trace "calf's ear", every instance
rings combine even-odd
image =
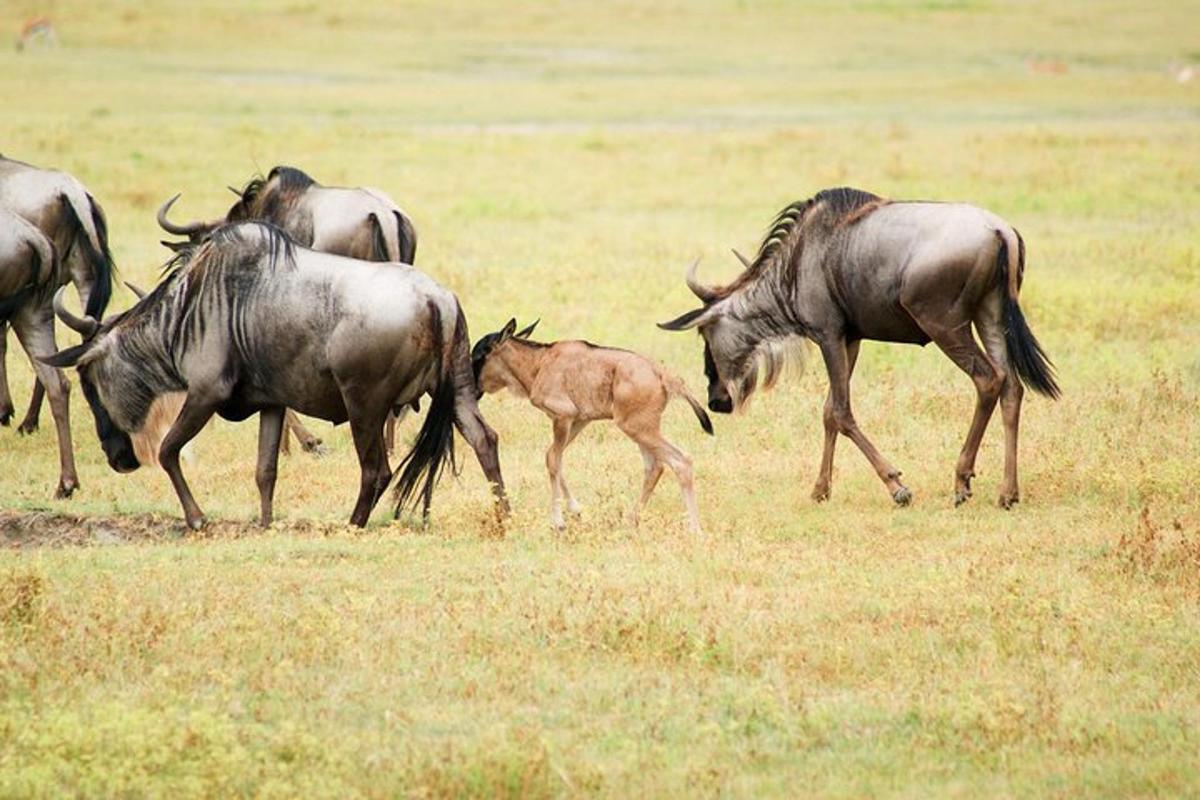
[[[505,325],[500,332],[500,340],[510,338],[516,330],[516,322],[515,318],[511,318]]]
[[[540,318],[520,331],[515,333],[513,337],[520,339],[527,339],[532,333],[540,321]]]
[[[75,366],[84,354],[89,350],[92,343],[88,342],[83,344],[77,345],[49,356],[39,357],[42,362],[53,367],[60,368]]]
[[[708,309],[706,306],[690,311],[668,322],[658,323],[658,328],[669,331],[684,331],[695,327],[700,324]]]

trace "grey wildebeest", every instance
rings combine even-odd
[[[503,329],[479,339],[472,351],[472,361],[480,396],[506,388],[518,397],[526,398],[552,419],[554,439],[545,456],[551,489],[550,523],[558,530],[564,527],[561,502],[565,497],[570,513],[579,513],[580,507],[567,486],[563,474],[563,452],[591,421],[610,419],[640,447],[645,469],[642,493],[629,514],[635,526],[666,465],[671,468],[680,483],[690,530],[700,533],[700,521],[694,493],[692,459],[661,435],[661,417],[670,398],[680,397],[690,404],[704,431],[713,434],[710,418],[682,381],[651,360],[631,351],[597,346],[583,341],[535,342],[528,339],[536,323],[517,333],[515,320],[510,320]]]
[[[260,414],[257,478],[262,524],[269,523],[285,407],[336,423],[349,422],[361,469],[360,492],[349,522],[362,526],[392,477],[383,445],[382,426],[395,401],[409,403],[428,392],[433,401],[413,448],[398,467],[396,515],[411,501],[421,497],[427,513],[433,489],[444,464],[452,462],[455,426],[474,449],[502,510],[508,509],[497,454],[497,438],[478,411],[465,318],[454,295],[411,266],[344,263],[347,259],[298,247],[279,229],[264,223],[237,223],[217,229],[206,242],[184,252],[162,282],[129,311],[100,323],[89,317],[74,317],[55,301],[59,319],[85,336],[84,343],[47,359],[53,366],[76,366],[109,464],[120,472],[138,467],[129,434],[142,428],[153,400],[171,392],[186,391],[184,406],[160,445],[159,461],[171,479],[190,527],[199,528],[205,520],[180,471],[179,450],[216,414],[233,421]]]
[[[106,221],[101,208],[78,180],[64,172],[39,168],[0,155],[0,205],[36,226],[54,246],[59,262],[54,278],[61,285],[69,280],[74,284],[86,313],[95,317],[102,315],[110,299],[113,269],[112,257],[108,247]],[[0,425],[7,425],[14,411],[5,368],[7,341],[6,323],[0,319]],[[27,413],[17,429],[21,433],[32,433],[37,427],[44,391],[40,378],[35,384]]]
[[[178,224],[169,221],[167,214],[180,195],[175,195],[160,208],[157,217],[160,226],[168,233],[187,236],[192,243],[200,242],[218,227],[230,222],[259,220],[271,223],[285,231],[292,240],[307,248],[364,261],[414,263],[417,243],[416,231],[409,217],[382,191],[372,188],[324,187],[300,169],[283,165],[272,168],[266,178],[252,178],[242,190],[233,190],[239,198],[222,218]],[[294,414],[288,413],[283,441],[285,452],[287,448],[287,429],[291,429],[305,450],[316,450],[321,442],[303,427]],[[393,450],[395,417],[389,417],[385,433],[388,452]],[[164,243],[173,249],[180,248],[180,244]]]
[[[33,364],[36,376],[49,395],[59,447],[60,475],[56,497],[67,498],[78,486],[71,439],[68,409],[68,385],[61,372],[39,360],[55,354],[54,314],[50,300],[58,284],[60,264],[53,244],[35,225],[0,205],[0,324],[10,324]]]
[[[1025,258],[1024,242],[1016,231],[997,215],[971,205],[927,202],[893,202],[860,190],[838,187],[783,208],[752,261],[740,257],[746,270],[726,287],[707,287],[696,281],[694,263],[686,282],[704,305],[660,326],[673,331],[697,328],[704,340],[704,368],[709,381],[709,409],[727,413],[746,399],[757,386],[759,361],[765,361],[764,387],[774,384],[788,350],[785,343],[805,336],[819,346],[831,381],[824,411],[824,452],[813,496],[819,502],[830,496],[835,441],[839,433],[849,437],[865,455],[897,504],[906,506],[913,497],[896,470],[861,432],[851,411],[849,385],[862,339],[923,345],[932,341],[973,380],[978,395],[974,415],[955,470],[955,503],[969,499],[976,455],[989,420],[999,400],[1005,429],[1005,470],[998,503],[1006,509],[1019,501],[1017,466],[1018,425],[1024,384],[1053,399],[1060,394],[1050,362],[1029,328],[1018,303]],[[972,324],[984,347],[972,335]]]

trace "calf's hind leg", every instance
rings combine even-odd
[[[663,405],[656,409],[646,408],[627,413],[615,408],[614,420],[620,429],[645,451],[649,451],[657,459],[659,473],[663,464],[671,468],[679,482],[688,519],[688,529],[694,533],[702,533],[694,490],[694,476],[691,458],[663,437],[660,428]],[[651,475],[647,473],[643,493],[648,498],[647,486],[651,492],[654,488],[650,480]]]

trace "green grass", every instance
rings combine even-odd
[[[298,454],[282,462],[275,529],[253,528],[255,424],[215,423],[198,438],[188,480],[214,525],[203,538],[183,534],[175,496],[161,471],[110,472],[76,390],[73,423],[83,489],[69,502],[50,501],[58,470],[49,413],[33,438],[0,431],[0,555],[0,796],[264,796],[1179,796],[1200,793],[1200,162],[1200,81],[1176,83],[1167,66],[1200,60],[1199,3],[958,2],[574,4],[219,2],[56,2],[49,8],[63,44],[53,51],[0,51],[0,152],[76,173],[105,207],[122,276],[148,285],[165,257],[153,210],[180,189],[179,216],[216,216],[232,200],[225,188],[277,163],[298,164],[324,182],[383,187],[415,218],[421,266],[460,295],[476,337],[508,320],[542,318],[539,336],[586,338],[647,352],[703,390],[699,341],[653,327],[693,306],[681,272],[698,255],[705,280],[734,275],[730,246],[750,251],[780,206],[842,183],[900,198],[965,199],[998,212],[1021,230],[1030,250],[1022,307],[1059,368],[1065,396],[1056,404],[1029,395],[1022,421],[1022,504],[1010,514],[995,509],[1002,459],[998,418],[981,450],[974,501],[952,508],[952,470],[974,403],[970,381],[936,350],[866,344],[853,385],[857,419],[917,494],[915,507],[896,511],[860,453],[840,442],[833,500],[817,507],[808,498],[820,455],[824,371],[818,360],[705,437],[682,403],[667,414],[666,434],[694,455],[705,537],[685,535],[677,488],[666,477],[637,531],[621,523],[641,478],[637,450],[612,427],[591,428],[565,456],[585,516],[561,536],[547,529],[549,423],[522,400],[486,398],[515,512],[502,537],[490,522],[487,490],[473,460],[439,487],[429,530],[392,523],[382,510],[365,533],[345,529],[359,477],[347,430],[314,424],[333,452],[320,462]],[[32,374],[13,341],[10,381],[22,412]],[[46,5],[18,0],[0,8],[5,31]],[[1063,61],[1065,74],[1031,72],[1030,59]]]

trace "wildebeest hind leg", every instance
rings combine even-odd
[[[14,321],[14,328],[33,365],[35,373],[43,384],[50,387],[50,400],[57,436],[60,461],[60,478],[55,497],[60,499],[69,497],[78,486],[78,479],[73,454],[69,416],[69,385],[62,372],[43,363],[39,358],[53,354],[57,349],[54,339],[53,316],[47,307],[36,312],[20,314]]]
[[[484,421],[474,397],[474,387],[463,381],[464,388],[456,388],[455,403],[455,424],[458,430],[475,452],[481,468],[490,484],[497,503],[498,512],[505,517],[510,511],[498,458],[498,436]]]
[[[188,526],[194,530],[199,530],[203,525],[205,520],[202,512],[193,497],[182,473],[179,456],[183,447],[202,430],[214,413],[217,405],[210,400],[189,394],[176,420],[163,439],[159,454],[159,463],[167,473],[180,500]]]
[[[899,480],[901,473],[884,458],[858,427],[850,406],[848,345],[842,338],[828,338],[820,346],[829,377],[834,419],[840,432],[852,440],[868,460],[888,490],[897,505],[906,506],[912,501],[912,494]]]
[[[1004,477],[998,502],[1002,508],[1008,509],[1019,501],[1018,466],[1018,438],[1020,413],[1024,390],[1017,374],[1010,361],[1003,325],[998,313],[989,313],[976,320],[976,325],[985,347],[993,362],[999,365],[1004,375],[1004,381],[1000,391],[1000,402],[1002,418],[1005,429],[1005,454]]]
[[[917,320],[941,350],[973,380],[977,393],[977,400],[971,424],[956,465],[955,478],[955,504],[959,505],[969,499],[977,454],[988,424],[999,398],[1005,374],[977,344],[971,330],[971,321],[965,319],[951,327],[940,324],[926,324],[921,320]]]
[[[364,528],[374,507],[390,482],[391,474],[384,447],[383,426],[388,407],[382,403],[368,404],[352,400],[349,393],[344,391],[351,430],[361,469],[360,491],[349,523]]]
[[[273,407],[264,409],[259,414],[260,419],[258,457],[256,469],[256,482],[260,495],[260,524],[265,527],[270,525],[273,517],[273,494],[276,482],[278,459],[283,431],[284,408]]]
[[[823,415],[825,435],[821,467],[819,476],[812,493],[812,498],[819,503],[830,498],[832,483],[832,473],[834,461],[834,452],[839,431],[836,419],[833,413],[833,396],[831,388],[827,395]],[[860,340],[847,342],[848,378],[852,377],[861,344]]]

